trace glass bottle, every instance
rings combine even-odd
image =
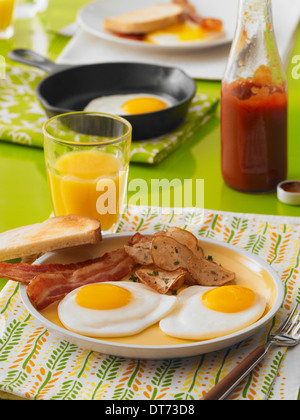
[[[287,175],[287,106],[288,102],[287,87],[287,82],[275,40],[272,16],[271,0],[240,0],[238,23],[221,89],[221,128],[222,172],[223,178],[227,185],[239,191],[256,193],[274,191],[280,181],[285,180]]]

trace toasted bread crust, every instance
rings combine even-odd
[[[91,218],[71,215],[55,217],[49,219],[44,222],[11,230],[0,234],[0,261],[26,257],[32,255],[85,244],[93,244],[98,243],[101,239],[101,226],[99,221]]]
[[[156,5],[126,14],[105,19],[104,24],[104,28],[109,31],[124,34],[144,34],[162,29],[168,26],[179,22],[183,13],[183,9],[181,6],[173,4],[156,4]]]

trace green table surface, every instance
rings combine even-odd
[[[276,193],[259,195],[245,194],[234,191],[227,187],[222,180],[220,165],[220,121],[218,113],[204,128],[200,134],[196,135],[160,164],[156,166],[148,165],[131,164],[129,180],[138,178],[143,179],[150,183],[150,179],[204,179],[204,208],[214,210],[292,216],[300,216],[300,208],[282,204],[277,199]],[[0,232],[20,226],[45,220],[52,211],[46,177],[43,150],[5,143],[0,141]],[[88,1],[84,0],[50,0],[48,10],[32,19],[16,21],[16,32],[14,38],[8,41],[0,41],[0,54],[6,56],[7,52],[14,48],[30,48],[42,54],[50,56],[49,48],[54,32],[71,23],[75,20],[78,10]],[[292,57],[300,54],[300,28],[299,28],[291,56],[291,60],[287,70],[289,89],[289,179],[300,179],[300,79],[293,79],[292,74],[293,66]],[[196,81],[203,92],[216,97],[220,97],[220,82],[208,81]],[[2,280],[0,287],[4,284]]]

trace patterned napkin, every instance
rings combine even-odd
[[[256,335],[237,345],[223,350],[192,358],[164,360],[138,360],[115,357],[81,349],[49,332],[27,312],[20,298],[18,284],[9,281],[0,295],[0,390],[21,397],[42,400],[85,400],[199,400],[203,394],[221,379],[257,346],[265,342],[271,330],[282,322],[296,301],[300,299],[299,291],[300,281],[300,219],[245,214],[225,213],[206,210],[186,209],[180,212],[172,211],[162,212],[155,208],[139,207],[129,207],[125,213],[119,226],[118,232],[154,231],[174,226],[181,226],[200,236],[231,244],[244,249],[260,257],[270,264],[280,275],[285,288],[285,301],[276,318]],[[273,347],[267,356],[229,398],[237,400],[296,399],[300,381],[300,374],[298,364],[285,368],[286,349]],[[291,385],[288,378],[298,379],[296,387]],[[279,392],[275,394],[273,386],[277,379]]]
[[[22,66],[11,66],[7,65],[6,80],[0,80],[0,138],[5,141],[22,144],[28,146],[43,147],[43,141],[42,126],[47,118],[35,95],[35,87],[45,74],[37,70],[29,70]],[[178,129],[167,135],[156,139],[132,143],[131,161],[136,162],[152,164],[156,164],[160,162],[187,140],[199,129],[206,123],[216,109],[219,100],[214,98],[210,98],[198,92],[189,111],[185,121]]]

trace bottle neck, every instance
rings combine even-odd
[[[246,30],[248,40],[256,36],[260,33],[269,34],[269,38],[274,36],[273,29],[273,21],[271,0],[240,0],[239,11],[239,27],[244,31]]]
[[[271,0],[239,0],[239,11],[244,13],[245,12],[251,14],[261,13],[264,11],[267,13],[271,11],[272,9]]]
[[[240,78],[247,78],[252,77],[256,70],[261,66],[265,66],[272,69],[274,83],[279,83],[284,81],[285,77],[275,38],[273,24],[271,0],[240,0],[238,22],[236,32],[232,46],[228,64],[224,79],[230,82]]]

